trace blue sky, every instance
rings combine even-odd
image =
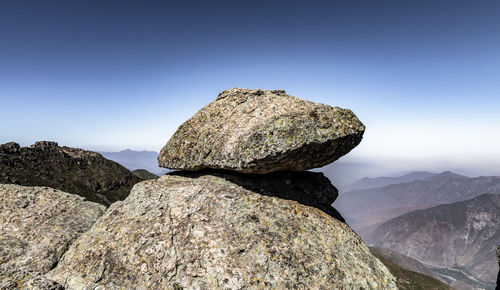
[[[418,169],[471,168],[480,173],[500,172],[500,2],[495,1],[380,1],[0,1],[0,143],[15,141],[27,146],[37,140],[54,140],[64,145],[100,150],[143,149],[158,151],[181,123],[227,88],[240,87],[286,90],[289,94],[315,101],[352,109],[367,126],[364,141],[345,160],[364,160]]]

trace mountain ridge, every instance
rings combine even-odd
[[[18,144],[13,142],[0,145],[0,183],[25,185],[26,186],[46,186],[82,196],[92,201],[107,205],[115,201],[122,200],[127,197],[132,186],[141,180],[120,164],[105,158],[100,154],[95,152],[63,146],[59,146],[56,142],[44,141],[39,141],[28,147],[22,147]]]
[[[359,180],[347,186],[346,191],[359,190],[371,188],[375,188],[382,187],[392,184],[396,184],[409,182],[413,181],[426,179],[436,175],[436,173],[425,171],[415,171],[401,176],[391,177],[387,177],[383,176],[379,177],[366,177]]]
[[[469,177],[446,171],[429,178],[405,183],[391,184],[383,187],[349,191],[341,193],[334,205],[339,211],[347,213],[344,216],[351,226],[362,235],[364,230],[390,219],[414,210],[423,209],[441,204],[450,203],[466,200],[485,193],[500,193],[500,177],[496,176],[489,176]]]
[[[500,194],[483,194],[474,198],[449,204],[443,204],[425,209],[413,211],[389,220],[364,235],[367,242],[379,247],[388,248],[417,260],[428,266],[436,273],[451,283],[451,279],[461,280],[475,287],[484,287],[492,289],[497,273],[497,264],[495,253],[500,237]]]
[[[423,290],[434,289],[453,289],[444,282],[439,280],[432,272],[419,262],[413,259],[397,253],[388,254],[387,249],[369,247],[372,254],[388,267],[390,271],[396,278],[396,282],[399,289],[419,289]],[[403,265],[404,264],[403,260],[411,261],[413,267],[405,267],[409,264]],[[393,254],[396,254],[405,258],[398,257],[395,261]]]

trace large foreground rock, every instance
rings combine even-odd
[[[336,160],[347,153],[360,143],[365,127],[351,111],[339,108],[307,101],[288,95],[282,90],[269,91],[265,90],[253,90],[236,88],[222,92],[217,99],[203,108],[189,120],[182,124],[161,151],[158,160],[160,166],[173,169],[196,170],[207,168],[231,170],[248,173],[267,173],[280,170],[289,170],[300,171],[324,166]]]
[[[192,289],[300,288],[329,289],[339,288],[348,289],[396,289],[394,278],[382,263],[371,254],[368,248],[354,232],[344,223],[316,208],[298,202],[295,194],[289,194],[289,199],[279,198],[272,194],[279,188],[297,193],[298,188],[313,188],[306,185],[296,184],[295,180],[305,182],[298,171],[293,179],[283,180],[280,186],[276,185],[279,178],[262,176],[261,194],[254,191],[241,180],[244,176],[220,173],[204,173],[166,175],[157,180],[145,181],[135,185],[127,199],[113,204],[92,228],[75,241],[54,270],[49,273],[47,277],[71,289],[93,289],[100,286],[109,289],[127,288],[152,289],[179,289],[185,287]],[[256,188],[258,181],[254,180],[250,183]],[[325,189],[326,196],[332,189]]]
[[[0,289],[7,289],[21,287],[31,278],[47,272],[53,268],[74,239],[90,228],[97,219],[104,212],[105,207],[96,203],[85,201],[82,197],[46,187],[30,187],[0,184]],[[30,285],[40,285],[39,280],[31,281]]]

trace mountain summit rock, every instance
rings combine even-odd
[[[286,94],[284,90],[268,90],[235,88],[224,91],[212,102],[203,108],[183,124],[178,129],[161,151],[158,160],[160,166],[172,169],[188,170],[213,169],[224,169],[248,173],[256,173],[260,174],[283,170],[301,171],[324,166],[336,160],[350,151],[360,143],[365,127],[352,111],[300,99]]]
[[[82,197],[46,187],[28,187],[11,184],[0,184],[0,289],[59,289],[55,287],[47,288],[38,287],[30,288],[27,281],[32,278],[45,273],[55,267],[61,257],[75,239],[88,230],[105,210],[105,206],[87,201]]]
[[[338,196],[338,191],[323,174],[303,171],[330,163],[348,152],[360,142],[365,128],[351,111],[310,102],[286,95],[284,91],[234,89],[225,91],[214,101],[181,126],[163,149],[158,159],[161,166],[186,170],[173,172],[159,178],[137,183],[125,199],[111,204],[99,218],[82,219],[87,227],[64,241],[80,236],[70,245],[66,242],[50,257],[50,267],[30,267],[31,278],[14,269],[16,277],[7,281],[10,287],[22,286],[31,289],[314,289],[397,289],[396,279],[387,267],[371,253],[369,249],[331,205]],[[21,148],[15,144],[0,145],[0,156],[15,169],[31,170],[31,165],[13,166],[25,159],[40,167],[39,162],[56,162],[42,176],[63,176],[79,182],[82,172],[93,178],[115,174],[119,168],[104,166],[105,172],[82,171],[103,158],[98,154],[59,146],[50,142],[40,142],[29,148]],[[59,237],[62,228],[58,220],[46,226]],[[23,249],[14,245],[7,249],[7,255],[17,256]],[[71,222],[64,213],[71,211],[61,207],[61,217]],[[39,256],[28,256],[35,261],[45,261]],[[10,181],[23,175],[8,174]],[[18,196],[20,208],[27,204]],[[62,174],[60,168],[73,171]],[[0,262],[3,254],[0,246]]]
[[[258,180],[248,183],[244,176],[233,173],[185,173],[179,174],[168,174],[156,180],[145,181],[135,185],[127,199],[113,204],[94,226],[74,243],[54,269],[45,276],[69,289],[235,289],[397,289],[394,277],[384,265],[370,253],[369,249],[347,225],[334,217],[298,198],[291,196],[284,198],[280,194],[291,192],[295,195],[306,194],[307,189],[314,190],[320,200],[328,200],[336,194],[329,182],[319,183],[313,178],[307,183],[308,172],[299,173],[292,179],[277,179],[275,175],[261,175],[260,190]]]

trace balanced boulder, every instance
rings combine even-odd
[[[217,99],[203,108],[191,118],[181,125],[161,151],[158,160],[160,166],[172,169],[191,170],[198,170],[207,168],[232,170],[247,173],[266,173],[282,170],[300,171],[324,166],[336,160],[347,153],[360,143],[365,128],[352,111],[304,100],[288,95],[282,90],[255,90],[235,88],[221,92]]]
[[[309,173],[299,173],[280,180],[277,175],[261,175],[261,181],[255,180],[243,181],[244,177],[234,173],[204,172],[165,175],[157,180],[144,181],[135,185],[127,199],[113,204],[91,229],[75,241],[54,270],[48,273],[45,277],[70,289],[250,289],[307,289],[396,289],[395,278],[381,262],[371,254],[369,249],[353,231],[344,223],[314,206],[306,205],[294,197],[300,190],[315,189],[319,201],[328,200],[336,193],[329,182],[317,183],[318,176],[310,178],[311,185],[302,184],[308,180]],[[298,192],[286,196],[285,192]]]
[[[99,216],[103,214],[105,206],[87,201],[82,197],[46,187],[28,187],[10,184],[0,184],[0,289],[9,289],[27,287],[31,289],[50,288],[40,286],[53,284],[46,279],[31,279],[49,271],[56,265],[73,240],[92,226]],[[51,289],[57,289],[55,282]]]

